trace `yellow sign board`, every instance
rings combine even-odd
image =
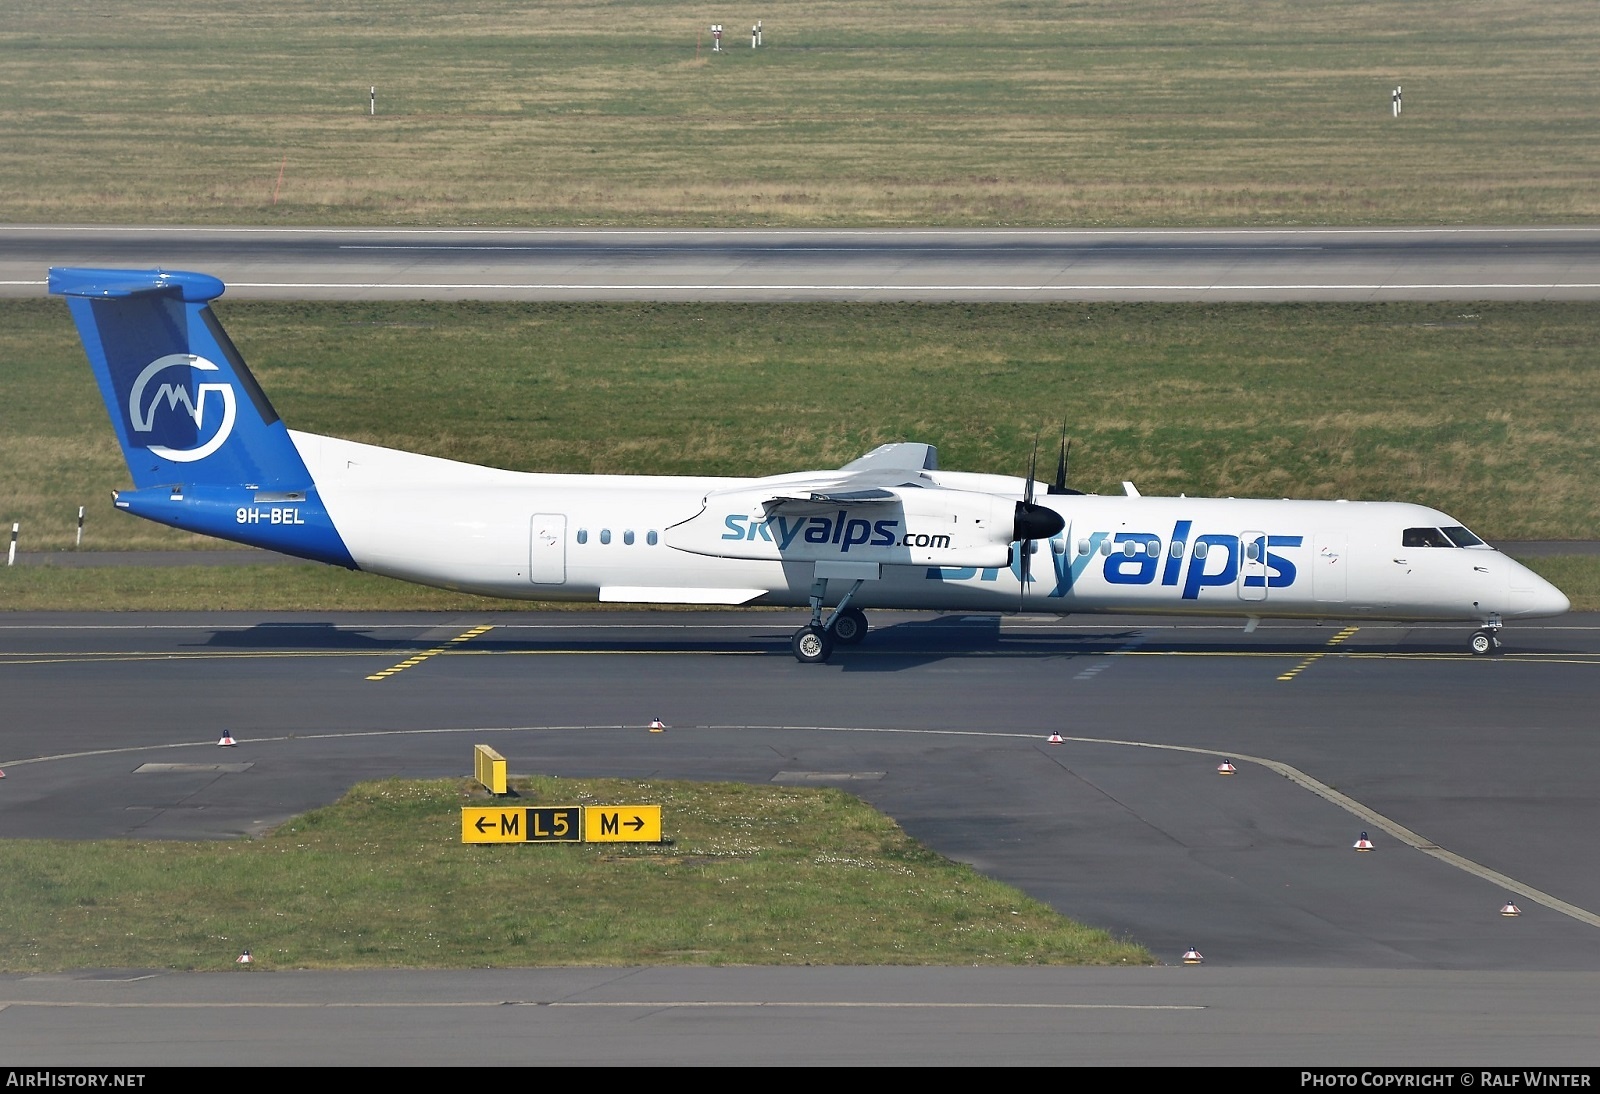
[[[635,805],[631,806],[584,806],[584,842],[660,842],[662,837],[661,805]]]
[[[527,832],[527,808],[483,807],[462,807],[462,843],[496,843],[527,842]]]
[[[527,840],[531,842],[581,842],[582,809],[577,806],[556,807],[531,807],[527,809]]]
[[[507,760],[496,751],[487,745],[474,745],[474,759],[475,779],[491,793],[502,796],[507,793]]]
[[[643,842],[658,843],[662,841],[662,807],[658,805],[634,805],[630,806],[570,806],[462,807],[462,843],[587,842]]]

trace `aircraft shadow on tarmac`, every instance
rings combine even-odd
[[[829,664],[846,672],[898,672],[964,655],[1023,660],[1104,657],[1138,651],[1140,655],[1187,654],[1303,657],[1334,652],[1320,635],[1308,641],[1298,633],[1278,637],[1265,631],[1248,637],[1230,630],[1189,637],[1125,627],[1096,632],[1004,629],[1001,616],[952,615],[876,626],[860,646],[838,648]],[[597,623],[593,631],[581,626],[550,635],[490,631],[458,650],[475,654],[636,653],[789,656],[790,622],[768,629],[753,618],[748,632],[708,634],[689,625],[680,632],[631,632],[628,627]],[[245,629],[216,629],[200,645],[225,650],[367,652],[399,655],[450,643],[449,638],[420,637],[415,633],[388,635],[334,622],[264,622]],[[1421,643],[1405,643],[1404,652],[1417,655],[1467,656],[1447,632]],[[1408,632],[1401,628],[1377,644],[1367,637],[1359,653],[1398,653]]]

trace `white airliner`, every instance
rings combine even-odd
[[[225,285],[202,273],[57,267],[50,271],[49,291],[66,296],[127,460],[135,488],[115,492],[115,505],[152,521],[314,560],[429,585],[504,598],[702,605],[810,605],[811,623],[794,634],[793,651],[801,662],[826,662],[836,645],[858,644],[868,631],[864,608],[1232,616],[1253,625],[1262,618],[1425,620],[1472,622],[1471,651],[1493,653],[1503,620],[1559,615],[1570,605],[1559,590],[1437,510],[1406,503],[1143,497],[1128,483],[1123,497],[1086,495],[1066,490],[1064,451],[1055,481],[940,470],[931,445],[887,444],[840,468],[751,479],[538,474],[506,471],[290,430],[283,425],[209,307]]]

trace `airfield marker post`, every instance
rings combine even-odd
[[[8,566],[14,565],[19,531],[19,523],[14,522],[12,527],[8,555]]]
[[[714,24],[710,27],[713,40],[713,53],[721,52],[722,24]]]
[[[757,48],[758,40],[758,33],[757,28],[753,25],[751,33],[751,47],[753,50]]]
[[[79,506],[78,510],[75,549],[81,548],[85,511],[85,506]]]
[[[375,99],[376,91],[375,85],[370,87],[369,92],[369,116],[375,116]]]
[[[1397,85],[1391,95],[1393,116],[1397,118],[1402,114],[1402,87]]]
[[[758,20],[755,28],[756,42],[758,46],[763,44],[762,21]]]

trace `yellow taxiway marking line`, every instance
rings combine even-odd
[[[453,638],[447,643],[411,657],[395,665],[367,677],[368,681],[380,681],[421,663],[430,658],[444,653],[453,646],[472,640],[493,629],[493,625],[481,625],[468,630]]]
[[[1099,649],[1057,649],[1023,646],[1011,649],[955,651],[933,647],[886,650],[854,649],[848,656],[859,657],[946,654],[969,658],[1026,657],[1077,659],[1085,657],[1299,659],[1297,666],[1278,679],[1289,679],[1319,659],[1347,659],[1438,661],[1484,664],[1536,664],[1600,666],[1600,652],[1530,653],[1505,652],[1491,659],[1462,652],[1320,650],[1309,655],[1296,652],[1237,650],[1185,650],[1109,648]],[[383,655],[382,651],[337,649],[298,649],[288,650],[173,651],[165,652],[99,651],[0,652],[0,668],[16,666],[238,659],[374,658]],[[478,635],[469,632],[449,640],[450,644],[422,652],[383,671],[390,675],[435,656],[773,656],[774,649],[607,649],[591,648],[473,649],[452,645]]]
[[[1327,648],[1307,657],[1294,667],[1285,673],[1278,676],[1278,681],[1291,681],[1311,665],[1358,632],[1359,628],[1354,626],[1350,626],[1343,629],[1327,641]]]

